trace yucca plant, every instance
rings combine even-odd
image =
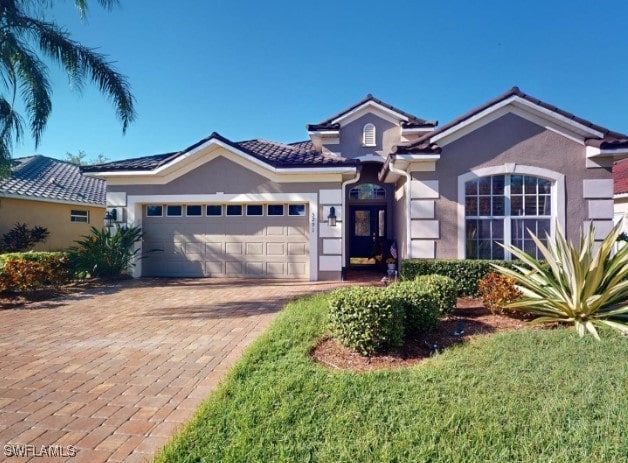
[[[557,225],[555,237],[547,236],[547,247],[532,232],[528,231],[543,256],[544,261],[540,261],[514,246],[503,246],[521,261],[522,265],[514,265],[514,270],[494,265],[502,274],[513,277],[517,283],[517,287],[523,294],[523,298],[506,306],[507,308],[540,316],[530,323],[558,322],[573,323],[581,338],[587,331],[599,340],[596,326],[608,326],[628,335],[628,246],[614,246],[621,231],[621,224],[617,224],[606,238],[598,246],[594,239],[594,230],[591,225],[581,238],[578,246],[574,246],[572,242],[568,242]]]

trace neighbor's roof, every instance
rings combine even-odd
[[[523,92],[518,87],[514,87],[503,94],[473,109],[465,114],[442,126],[438,129],[421,137],[416,141],[408,145],[401,145],[396,147],[395,152],[399,154],[432,152],[433,148],[430,140],[439,134],[448,130],[457,125],[462,123],[494,105],[513,96],[519,97],[592,129],[603,133],[603,138],[592,138],[585,140],[586,145],[597,147],[603,149],[611,149],[624,148],[628,147],[628,135],[613,131],[584,119],[531,96]]]
[[[376,98],[369,93],[365,98],[335,115],[317,124],[311,124],[307,126],[308,131],[327,130],[336,130],[339,128],[339,124],[334,124],[333,121],[354,110],[362,105],[371,101],[404,116],[408,118],[408,121],[401,122],[402,127],[407,128],[419,128],[423,127],[428,128],[432,128],[437,125],[437,121],[428,121],[414,116]]]
[[[0,181],[0,196],[23,196],[33,200],[39,198],[49,201],[70,202],[104,206],[106,201],[106,185],[105,180],[83,176],[78,165],[40,155],[29,156],[12,160],[12,169],[11,176]]]
[[[355,165],[354,161],[318,152],[310,141],[306,141],[287,144],[257,139],[238,142],[233,142],[217,133],[212,133],[210,136],[178,152],[135,158],[95,165],[81,167],[83,172],[135,171],[146,171],[154,170],[187,153],[210,140],[214,139],[245,153],[265,163],[277,168],[324,167],[350,166]]]
[[[624,194],[628,194],[628,159],[624,159],[626,160],[619,161],[614,164],[612,170],[614,185],[614,195]]]

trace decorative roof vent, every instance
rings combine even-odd
[[[367,123],[363,129],[363,138],[362,142],[363,146],[372,147],[376,145],[376,129],[373,123]]]

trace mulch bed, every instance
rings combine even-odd
[[[494,315],[484,307],[481,300],[475,299],[459,298],[456,311],[453,315],[443,319],[437,328],[429,332],[417,336],[409,340],[402,348],[381,354],[365,356],[343,346],[335,340],[328,336],[320,340],[318,344],[312,349],[311,354],[314,360],[333,369],[341,370],[364,371],[383,369],[395,369],[419,364],[435,354],[431,346],[436,344],[440,352],[450,346],[461,342],[454,334],[460,326],[460,322],[464,322],[464,333],[460,338],[465,342],[478,335],[517,330],[523,330],[526,326],[526,319],[516,315]]]

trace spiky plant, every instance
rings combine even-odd
[[[539,316],[531,323],[561,322],[574,324],[580,336],[588,332],[600,340],[596,326],[607,326],[618,330],[624,334],[628,335],[628,246],[621,246],[618,250],[615,244],[621,231],[621,224],[617,224],[606,238],[599,244],[594,241],[594,230],[592,226],[582,236],[578,246],[574,246],[572,242],[568,242],[557,225],[554,237],[547,236],[547,247],[532,232],[528,231],[544,258],[544,262],[536,259],[514,246],[503,246],[521,261],[523,265],[515,265],[515,270],[494,265],[502,273],[516,279],[518,289],[523,293],[523,298],[508,305],[508,309],[524,312]]]

